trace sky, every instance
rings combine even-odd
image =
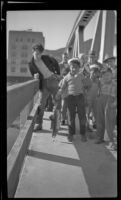
[[[32,31],[38,31],[43,32],[43,36],[45,37],[45,49],[55,50],[61,48],[65,47],[70,34],[73,27],[75,21],[80,11],[81,10],[53,10],[45,11],[47,10],[43,10],[39,11],[7,11],[7,15],[6,19],[7,25],[7,45],[8,43],[8,34],[10,30],[23,30],[32,29]]]

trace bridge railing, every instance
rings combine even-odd
[[[31,104],[30,109],[32,108],[32,101],[34,96],[38,90],[39,88],[38,84],[38,80],[32,80],[22,83],[7,87],[7,128],[11,125],[14,120],[18,117],[21,112],[28,103]]]
[[[22,112],[24,112],[23,108],[24,109],[27,105],[28,106],[27,117],[23,127],[20,130],[20,132],[14,144],[7,157],[7,184],[8,196],[9,198],[14,197],[15,192],[17,187],[22,166],[28,146],[31,138],[35,121],[39,102],[39,98],[35,103],[35,97],[39,89],[39,81],[37,80],[33,80],[18,84],[17,85],[9,86],[7,89],[7,129],[11,125],[16,118],[20,115],[20,119],[22,119]]]

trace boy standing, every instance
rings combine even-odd
[[[98,67],[100,71],[101,70],[103,66],[100,62],[97,61],[97,56],[95,51],[94,50],[90,50],[89,52],[88,59],[88,63],[90,70],[92,68],[95,63]]]
[[[59,64],[60,68],[60,74],[62,78],[62,80],[64,76],[68,73],[70,69],[69,70],[68,59],[68,54],[65,52],[66,53],[62,54],[62,60]],[[66,98],[67,96],[65,92],[64,93],[62,96],[61,101],[61,125],[65,125],[65,121],[67,120],[67,98]]]
[[[94,143],[99,144],[100,144],[104,142],[105,125],[105,114],[107,103],[110,97],[111,90],[112,84],[112,70],[110,68],[102,70],[102,76],[100,80],[100,94],[97,100],[97,110],[98,108],[96,117],[97,133],[98,138],[97,141]]]
[[[86,86],[86,82],[83,80],[85,79],[83,73],[79,71],[80,69],[80,62],[78,58],[74,58],[69,60],[70,72],[64,77],[63,82],[63,83],[56,96],[58,99],[60,95],[61,95],[65,88],[67,88],[68,97],[67,97],[68,115],[68,122],[69,132],[68,139],[71,143],[73,139],[73,135],[75,134],[75,121],[76,111],[77,111],[79,119],[80,128],[81,140],[85,142],[86,140],[86,120],[85,107],[84,88],[85,84]]]
[[[107,133],[109,137],[111,143],[111,147],[114,151],[115,150],[117,149],[116,144],[114,140],[114,132],[115,126],[117,122],[116,123],[117,111],[117,72],[116,57],[110,57],[106,59],[105,58],[104,63],[108,64],[106,65],[111,68],[112,72],[112,82],[111,87],[110,96],[107,103],[105,116],[106,118],[106,127]]]
[[[111,148],[114,150],[116,150],[116,145],[114,139],[114,131],[116,123],[117,107],[117,84],[114,82],[112,82],[111,87],[110,95],[107,103],[105,116],[106,120],[106,127],[107,133],[109,137],[111,144]]]
[[[87,94],[88,98],[88,119],[90,118],[90,114],[92,113],[93,119],[93,128],[96,128],[96,115],[97,109],[96,111],[97,107],[96,109],[97,105],[97,98],[99,93],[100,83],[99,79],[100,75],[100,71],[99,70],[98,65],[94,64],[96,65],[93,65],[90,71],[91,86],[90,89],[89,89]]]

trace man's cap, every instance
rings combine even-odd
[[[75,63],[79,65],[80,67],[80,62],[79,58],[75,58],[77,57],[70,59],[68,61],[69,66],[71,63]]]
[[[90,50],[88,54],[90,56],[95,56],[96,54],[97,53],[93,50]]]
[[[106,56],[104,60],[103,59],[103,63],[105,63],[109,61],[110,60],[115,60],[117,58],[115,56],[111,56],[111,57]]]
[[[42,44],[40,43],[36,44],[35,43],[32,47],[33,50],[39,50],[41,52],[45,51],[44,50],[44,48]]]

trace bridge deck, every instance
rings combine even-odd
[[[80,135],[77,133],[72,144],[68,142],[67,137],[68,132],[66,126],[61,126],[59,133],[53,142],[51,135],[49,116],[51,114],[46,112],[44,116],[44,131],[33,132],[32,138],[25,159],[21,173],[19,183],[15,194],[15,198],[24,197],[32,198],[51,197],[117,197],[117,168],[116,153],[113,154],[107,149],[106,144],[99,144],[101,145],[94,144],[94,139],[88,139],[88,142],[82,143],[80,139]]]

